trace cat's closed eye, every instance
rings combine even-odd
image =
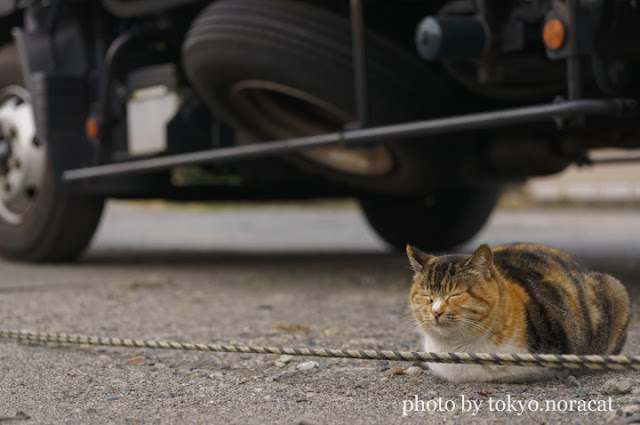
[[[416,300],[420,302],[423,302],[429,304],[433,302],[433,300],[432,296],[428,295],[423,295],[416,297]]]
[[[459,297],[463,294],[461,293],[454,293],[456,294],[452,294],[447,297],[447,301],[448,300],[452,298]]]

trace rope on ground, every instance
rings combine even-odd
[[[491,365],[600,370],[640,370],[640,356],[612,355],[614,356],[561,354],[521,354],[499,353],[450,353],[416,352],[388,350],[373,350],[302,348],[202,344],[179,342],[78,335],[59,333],[42,333],[0,329],[0,339],[70,344],[123,347],[134,347],[156,349],[183,350],[212,352],[270,354],[342,358],[369,360],[385,360],[419,362]]]

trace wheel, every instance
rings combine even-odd
[[[398,250],[404,250],[407,243],[428,251],[438,251],[452,248],[470,239],[481,229],[490,215],[497,201],[500,192],[498,187],[487,187],[452,189],[444,189],[423,197],[402,198],[385,196],[370,196],[361,198],[360,203],[364,214],[371,226],[382,239]]]
[[[314,135],[340,130],[355,119],[353,70],[350,26],[347,19],[304,2],[287,0],[220,0],[204,9],[194,23],[183,45],[183,60],[187,75],[199,94],[216,114],[261,140],[272,140]],[[440,175],[442,159],[452,158],[450,143],[419,143],[403,140],[392,140],[388,143],[358,148],[328,147],[309,149],[287,157],[298,166],[355,187],[390,193],[420,193]],[[412,54],[370,32],[366,35],[370,125],[380,125],[445,115],[454,110],[452,100],[454,91],[443,77]]]
[[[75,259],[87,246],[97,226],[103,209],[104,199],[99,197],[68,195],[58,191],[49,166],[48,147],[34,143],[35,125],[29,93],[24,87],[17,50],[13,45],[0,49],[0,255],[9,259],[28,262],[67,261]]]

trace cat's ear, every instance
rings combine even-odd
[[[489,246],[484,244],[479,247],[476,250],[465,264],[465,266],[485,276],[488,276],[493,263],[493,255],[491,250]]]
[[[424,266],[432,257],[432,256],[423,252],[416,248],[408,244],[407,243],[406,248],[407,255],[412,268],[416,272],[421,272]]]

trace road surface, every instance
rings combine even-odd
[[[390,253],[353,208],[282,206],[211,208],[112,203],[87,256],[79,264],[37,266],[0,262],[0,326],[4,328],[177,340],[209,343],[407,350],[420,346],[407,307],[410,271],[404,255]],[[216,354],[0,342],[0,423],[22,411],[31,419],[9,422],[33,424],[168,423],[306,424],[435,423],[466,424],[614,423],[640,415],[640,373],[610,373],[529,384],[448,384],[425,371],[413,369],[414,375],[390,375],[390,369],[412,365],[393,362],[298,358],[280,362],[277,355]],[[616,275],[628,287],[633,299],[633,319],[625,353],[640,355],[640,211],[554,209],[495,212],[486,229],[460,251],[470,252],[479,244],[518,241],[540,241],[567,250],[588,267]],[[313,359],[320,366],[304,372],[296,366]],[[578,411],[580,399],[584,406],[605,411]]]

